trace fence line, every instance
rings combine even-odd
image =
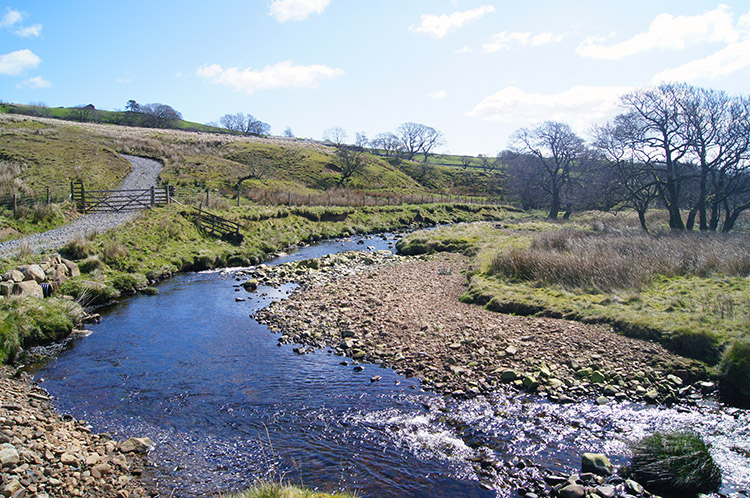
[[[248,191],[238,191],[237,201],[238,205],[241,198],[251,200],[262,205],[311,206],[375,207],[395,205],[445,203],[487,205],[501,205],[500,198],[478,197],[441,194],[421,194],[365,193],[346,191],[337,191],[329,193],[315,194],[302,194],[283,191],[272,191],[253,189]]]

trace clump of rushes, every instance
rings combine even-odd
[[[720,387],[723,395],[735,404],[746,407],[750,407],[750,338],[746,337],[734,340],[724,353],[720,366],[721,375],[720,380]]]
[[[635,443],[632,449],[633,455],[631,466],[632,477],[652,492],[670,496],[681,497],[717,491],[721,484],[721,471],[715,463],[707,446],[699,435],[691,432],[656,432]]]
[[[356,498],[356,495],[348,493],[338,493],[340,492],[329,493],[314,491],[285,484],[265,481],[258,483],[249,489],[239,493],[226,496],[223,498]]]

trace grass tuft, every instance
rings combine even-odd
[[[698,434],[690,432],[656,432],[635,443],[632,449],[633,454],[631,469],[633,477],[650,491],[671,496],[684,496],[717,491],[721,485],[721,471],[715,463],[707,446]]]
[[[734,340],[729,346],[724,353],[720,366],[721,375],[720,380],[720,387],[723,394],[733,402],[746,407],[750,407],[750,337],[745,337]]]
[[[334,493],[320,492],[301,488],[286,484],[264,481],[258,483],[249,489],[239,493],[224,496],[223,498],[354,498],[357,496],[350,493],[332,492]]]

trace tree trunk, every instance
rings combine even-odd
[[[691,231],[694,229],[695,219],[699,211],[699,209],[696,205],[690,212],[687,219],[686,224],[686,230]],[[704,219],[705,217],[705,209],[704,211]]]
[[[645,217],[646,211],[644,210],[638,210],[637,212],[641,228],[646,232],[648,232],[647,224],[646,219],[646,215]]]

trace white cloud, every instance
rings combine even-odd
[[[35,24],[28,27],[21,27],[17,30],[15,32],[18,36],[25,37],[33,36],[37,38],[40,34],[42,29],[42,24]]]
[[[733,43],[738,41],[740,35],[734,24],[733,16],[728,6],[723,4],[715,9],[695,16],[675,16],[665,13],[659,14],[654,20],[647,31],[640,33],[625,41],[612,45],[603,45],[603,39],[592,37],[587,39],[577,47],[577,53],[582,56],[591,58],[615,60],[640,53],[655,49],[662,49],[681,50],[687,47],[707,43]]]
[[[617,113],[620,96],[631,91],[632,87],[608,86],[576,86],[562,92],[553,94],[530,93],[515,87],[510,86],[503,89],[481,101],[466,115],[491,121],[516,123],[520,125],[548,120],[568,122],[574,128],[582,132],[586,131],[593,123],[608,119]]]
[[[52,87],[52,83],[50,81],[46,80],[41,77],[37,76],[23,81],[16,85],[16,88],[29,88],[33,89],[44,88],[48,88]]]
[[[466,45],[461,48],[456,50],[455,53],[459,54],[472,53],[473,51],[473,49],[467,45]]]
[[[37,67],[41,61],[41,59],[31,51],[27,49],[23,49],[3,55],[0,55],[0,74],[11,75],[16,75],[27,69]]]
[[[710,80],[725,76],[741,70],[750,67],[750,40],[731,44],[709,56],[691,61],[675,68],[668,69],[656,75],[652,80],[653,84],[678,81],[683,82],[693,82],[701,80]]]
[[[512,45],[533,46],[542,46],[551,43],[558,43],[565,38],[565,34],[555,35],[545,32],[534,34],[527,32],[510,32],[503,32],[492,35],[491,41],[483,45],[484,52],[496,52],[502,50],[509,50]]]
[[[410,31],[438,38],[442,38],[450,32],[461,28],[470,22],[477,20],[485,15],[496,11],[495,7],[490,5],[486,5],[472,10],[455,12],[449,15],[421,15],[420,25],[414,25],[409,27]]]
[[[428,97],[432,98],[437,100],[446,98],[448,95],[447,91],[443,90],[437,90],[439,91],[435,91],[428,94]]]
[[[0,21],[0,27],[9,27],[19,22],[23,19],[24,15],[22,12],[10,8],[6,8],[6,13]]]
[[[318,88],[320,80],[336,78],[345,74],[343,70],[322,65],[293,65],[291,61],[285,61],[271,66],[267,66],[261,70],[255,70],[251,68],[241,69],[234,67],[224,68],[217,64],[200,66],[197,71],[197,75],[207,79],[214,83],[253,95],[256,91],[284,88]]]
[[[310,14],[315,13],[320,14],[326,9],[331,0],[274,0],[270,6],[270,14],[282,23],[289,21],[300,21],[306,19]]]

